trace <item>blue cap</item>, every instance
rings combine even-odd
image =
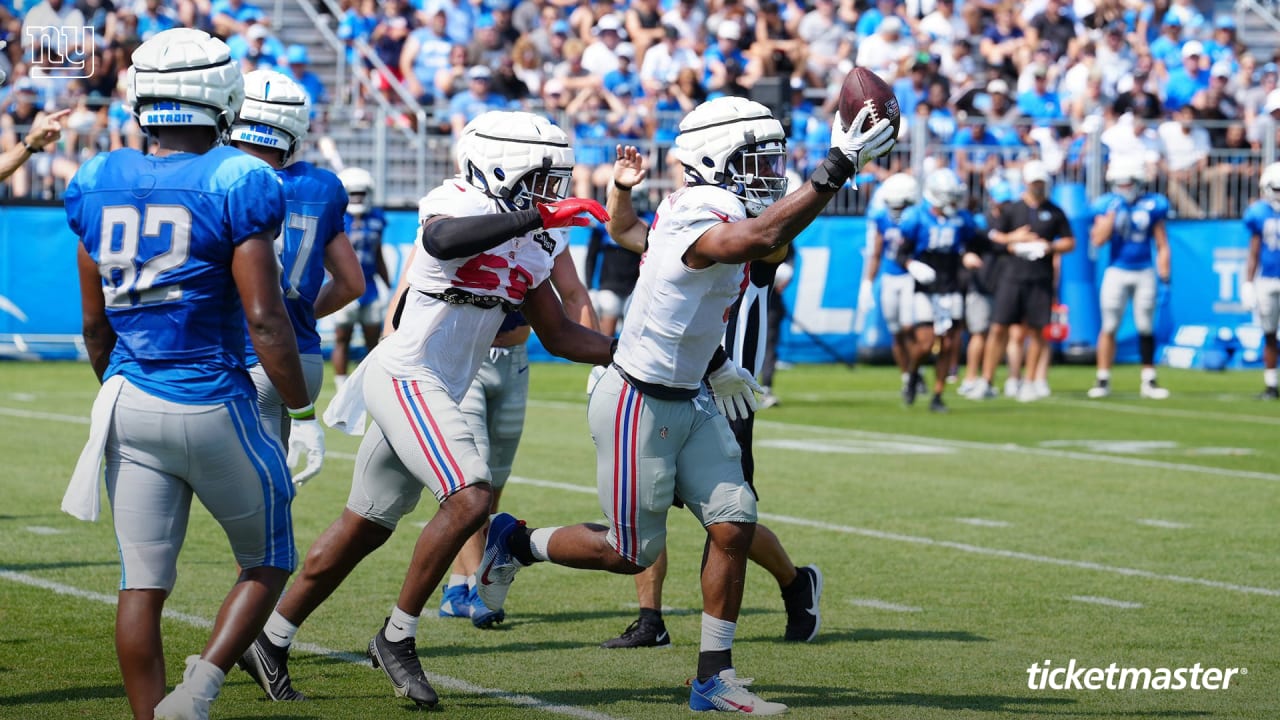
[[[1237,26],[1233,16],[1223,14],[1218,17],[1215,22],[1215,27],[1218,29],[1228,29],[1235,30]]]
[[[492,14],[486,12],[482,14],[477,18],[475,27],[478,29],[490,28],[495,26],[495,22]]]
[[[552,32],[555,34],[562,34],[567,35],[571,34],[571,29],[569,23],[565,20],[557,20],[552,26]]]
[[[1162,20],[1162,25],[1169,26],[1181,27],[1182,23],[1181,18],[1172,10],[1166,12]]]
[[[307,50],[305,46],[298,44],[289,45],[286,51],[286,59],[288,64],[309,64],[309,58]]]
[[[1280,74],[1280,67],[1275,63],[1265,63],[1259,70],[1259,75],[1260,77],[1267,74]]]

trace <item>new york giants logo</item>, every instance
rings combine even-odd
[[[32,66],[41,69],[45,76],[63,78],[90,78],[95,72],[95,37],[94,28],[90,26],[25,26],[26,44],[32,54]]]

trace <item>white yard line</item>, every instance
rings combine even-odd
[[[855,606],[873,609],[904,613],[909,613],[922,612],[923,608],[912,606],[893,603],[876,599],[866,598],[851,598],[848,602]]]
[[[1280,425],[1280,417],[1250,415],[1160,407],[1153,404],[1137,405],[1123,404],[1105,400],[1101,401],[1080,400],[1058,397],[1050,398],[1051,403],[1089,409],[1151,416],[1196,419],[1250,424],[1273,425]],[[1242,399],[1236,396],[1236,400]]]
[[[589,720],[619,720],[613,716],[572,706],[549,702],[536,697],[477,685],[460,679],[428,672],[427,677],[434,686],[464,693],[489,697],[533,710]],[[47,590],[60,594],[114,606],[117,600],[115,596],[87,590],[22,573],[0,568],[0,579]],[[339,651],[308,643],[295,642],[292,647],[296,650],[339,660],[352,664],[371,667],[367,659],[361,655]],[[212,621],[206,618],[166,609],[163,614],[166,618],[203,629],[210,629],[213,625]]]
[[[1140,609],[1144,606],[1140,603],[1125,601],[1102,597],[1094,596],[1070,596],[1070,600],[1083,603],[1100,605],[1110,607],[1121,609]]]
[[[955,520],[961,523],[979,527],[998,528],[1011,527],[1011,522],[972,517],[962,517]]]
[[[27,526],[24,530],[37,535],[56,535],[65,533],[65,530],[44,526]]]
[[[1171,529],[1178,530],[1191,528],[1192,526],[1188,524],[1178,522],[1146,518],[1141,518],[1135,521],[1142,525],[1164,529]]]

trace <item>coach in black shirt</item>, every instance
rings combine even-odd
[[[1071,227],[1062,209],[1048,199],[1049,176],[1043,164],[1038,161],[1028,161],[1023,167],[1023,178],[1026,189],[1021,198],[1004,205],[989,237],[992,242],[1004,246],[1011,257],[1003,259],[999,282],[995,289],[992,319],[983,365],[983,379],[989,389],[1007,344],[1010,325],[1023,324],[1027,327],[1030,346],[1023,365],[1025,377],[1030,379],[1048,345],[1041,331],[1049,321],[1055,293],[1055,256],[1073,250],[1075,243]]]

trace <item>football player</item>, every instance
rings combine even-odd
[[[1280,355],[1280,345],[1277,340],[1277,328],[1280,323],[1280,163],[1272,163],[1265,168],[1260,179],[1260,199],[1251,204],[1244,215],[1244,223],[1250,234],[1250,243],[1244,283],[1241,288],[1242,303],[1252,311],[1264,334],[1264,390],[1258,397],[1263,400],[1280,400],[1277,382],[1277,360]]]
[[[771,572],[779,585],[787,615],[784,639],[791,641],[810,641],[817,635],[820,625],[820,601],[823,584],[822,574],[816,566],[796,567],[778,538],[767,526],[758,523],[747,557]],[[731,311],[725,346],[728,353],[759,377],[766,362],[767,335],[770,331],[768,299],[780,265],[777,261],[792,249],[788,244],[775,254],[749,264],[748,281],[743,296]],[[647,247],[649,228],[637,214],[631,198],[631,190],[647,173],[643,157],[634,146],[618,146],[613,181],[607,204],[611,217],[607,228],[618,244],[640,255]],[[668,559],[665,549],[655,562],[634,578],[640,615],[622,634],[603,643],[604,648],[666,647],[672,643],[661,610]],[[755,411],[729,421],[740,450],[744,479],[755,495],[752,437]]]
[[[198,30],[174,29],[159,33],[136,49],[125,83],[132,112],[154,142],[149,156],[127,148],[97,155],[82,165],[64,195],[69,226],[80,237],[79,266],[85,345],[96,375],[104,382],[95,410],[88,456],[106,448],[106,479],[122,566],[115,639],[126,692],[135,719],[205,719],[231,667],[259,633],[296,562],[290,508],[294,493],[283,449],[258,420],[253,382],[244,362],[246,324],[260,363],[296,422],[290,449],[321,453],[321,433],[310,402],[293,330],[282,299],[273,243],[285,216],[285,194],[279,178],[266,162],[219,144],[230,128],[243,97],[243,78],[226,44]],[[197,496],[225,531],[241,570],[201,654],[188,657],[182,682],[166,697],[161,612],[174,585],[193,495]],[[98,471],[94,460],[91,486],[95,497]]]
[[[308,132],[310,103],[306,90],[289,77],[273,70],[255,70],[245,75],[245,100],[230,133],[231,145],[272,165],[282,182],[286,199],[286,218],[277,243],[283,297],[293,325],[312,403],[319,397],[323,379],[323,359],[316,320],[336,311],[364,292],[364,281],[359,262],[342,228],[347,196],[335,174],[302,161],[295,161]],[[249,345],[245,356],[258,391],[259,413],[267,429],[288,444],[291,423],[284,404]],[[299,487],[319,472],[322,458],[314,457],[292,478]],[[326,269],[332,279],[326,283]]]
[[[425,487],[441,505],[419,536],[395,608],[369,643],[368,656],[389,678],[396,693],[424,707],[434,707],[439,698],[424,674],[415,646],[418,621],[426,602],[469,537],[483,526],[493,502],[490,471],[460,405],[509,311],[521,309],[550,353],[576,361],[603,365],[611,361],[613,340],[571,320],[547,280],[568,239],[560,228],[588,223],[583,213],[606,221],[605,209],[593,200],[564,197],[575,159],[566,134],[544,118],[526,112],[484,112],[465,127],[456,154],[461,175],[445,180],[420,202],[419,246],[400,285],[390,323],[397,327],[356,370],[364,377],[358,388],[355,373],[342,391],[361,392],[373,421],[358,449],[351,492],[344,512],[310,547],[302,572],[269,619],[266,628],[245,659],[267,683],[269,698],[296,698],[287,669],[288,649],[300,625],[339,585],[363,558],[387,541],[401,518],[416,506]]]
[[[374,179],[368,171],[360,168],[346,168],[337,175],[348,196],[347,211],[344,218],[345,230],[359,260],[364,275],[365,291],[356,301],[349,304],[333,316],[334,330],[334,343],[332,358],[336,385],[340,388],[347,378],[348,358],[354,327],[358,324],[361,328],[366,353],[373,350],[379,341],[386,308],[378,282],[389,292],[391,287],[388,270],[382,252],[382,236],[387,224],[384,209],[372,205],[374,186]]]
[[[933,412],[948,412],[942,397],[960,336],[960,324],[963,320],[963,299],[960,274],[962,261],[969,268],[981,266],[981,259],[973,252],[980,244],[979,230],[971,214],[960,207],[966,196],[965,186],[953,170],[942,168],[933,171],[926,179],[923,192],[924,202],[909,209],[900,222],[902,239],[897,256],[898,262],[913,280],[914,290],[904,326],[910,329],[912,342],[908,344],[908,372],[913,379],[918,376],[920,367],[934,349],[935,338],[940,339],[936,362],[936,375],[929,409]],[[909,381],[902,390],[904,403],[909,406],[916,400],[917,384]]]
[[[836,117],[831,151],[810,180],[785,198],[785,133],[766,106],[742,98],[723,97],[700,104],[682,120],[673,155],[684,165],[688,186],[672,193],[659,205],[630,311],[613,363],[590,392],[588,419],[597,449],[597,488],[609,523],[531,529],[505,512],[491,518],[479,588],[480,597],[491,609],[501,609],[518,568],[547,560],[566,566],[635,575],[657,560],[665,546],[667,513],[678,496],[707,529],[703,570],[702,640],[689,701],[691,709],[766,714],[785,712],[786,706],[759,698],[736,673],[731,653],[745,580],[746,553],[755,532],[756,502],[744,479],[737,445],[726,422],[753,410],[759,385],[720,348],[729,313],[747,281],[745,262],[773,255],[809,225],[847,181],[865,165],[894,146],[894,131],[886,118],[857,133],[846,132]],[[864,129],[872,111],[862,110],[850,127]],[[714,396],[704,392],[704,376]]]
[[[873,284],[878,274],[880,283],[880,310],[892,338],[892,354],[901,374],[903,391],[909,382],[917,382],[917,393],[923,388],[923,380],[909,372],[911,352],[910,348],[913,329],[903,318],[910,318],[915,286],[914,281],[897,259],[902,243],[901,221],[905,212],[919,201],[920,189],[918,181],[913,177],[904,173],[898,173],[886,179],[873,198],[872,207],[867,216],[868,244],[866,272],[859,289],[858,306],[859,317],[864,319],[873,302]]]
[[[1165,221],[1169,211],[1169,202],[1162,194],[1145,191],[1146,170],[1141,158],[1122,157],[1113,161],[1107,169],[1106,178],[1112,189],[1094,202],[1090,242],[1094,248],[1108,247],[1105,270],[1100,291],[1101,327],[1097,342],[1096,384],[1087,392],[1090,399],[1106,398],[1110,393],[1111,368],[1114,361],[1116,334],[1126,306],[1132,301],[1134,322],[1138,335],[1141,370],[1140,398],[1167,399],[1170,391],[1158,385],[1155,364],[1156,343],[1153,329],[1158,279],[1166,283],[1170,280],[1171,262]]]

